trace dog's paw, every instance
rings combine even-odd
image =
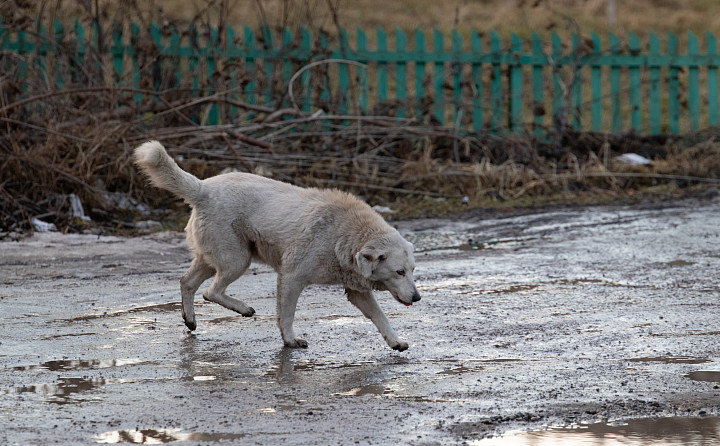
[[[190,331],[194,331],[197,327],[196,321],[192,320],[193,321],[185,320],[184,321],[186,326]]]
[[[305,348],[309,347],[307,341],[301,338],[295,338],[294,340],[290,341],[285,341],[284,344],[286,347],[293,348]]]
[[[394,350],[400,351],[401,352],[407,350],[409,347],[408,343],[404,342],[400,341],[402,342],[399,342],[395,345],[390,347]]]
[[[253,307],[248,307],[248,309],[244,311],[240,312],[240,314],[244,317],[249,317],[253,316],[256,312]]]

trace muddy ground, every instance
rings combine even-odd
[[[709,424],[699,439],[720,439],[720,234],[720,194],[709,190],[705,196],[670,202],[648,202],[627,206],[561,207],[536,210],[475,212],[453,219],[428,219],[395,223],[417,247],[417,277],[423,300],[406,309],[385,293],[378,299],[410,349],[400,354],[388,348],[371,323],[346,301],[340,288],[317,286],[307,289],[300,300],[295,328],[311,344],[307,350],[284,350],[275,322],[274,273],[260,264],[228,289],[258,310],[254,318],[243,318],[197,296],[198,330],[190,335],[180,317],[178,280],[191,261],[181,234],[164,232],[137,238],[46,233],[0,245],[0,444],[166,443],[184,440],[202,444],[432,444],[485,443],[482,439],[514,430],[537,430],[550,426],[632,419],[659,418],[676,435],[695,423]]]

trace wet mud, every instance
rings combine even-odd
[[[388,348],[372,324],[350,305],[338,287],[310,286],[300,298],[295,328],[311,344],[307,350],[284,349],[275,322],[275,273],[257,264],[228,290],[255,308],[258,314],[248,319],[196,297],[198,329],[190,334],[181,322],[178,280],[191,261],[181,234],[163,233],[131,238],[44,233],[16,242],[0,241],[0,444],[316,444],[573,444],[581,438],[588,444],[645,444],[640,439],[663,444],[717,444],[720,437],[720,199],[712,197],[626,206],[576,207],[470,214],[454,219],[427,219],[394,223],[418,247],[416,276],[423,300],[406,309],[381,292],[378,301],[410,349],[400,354]]]

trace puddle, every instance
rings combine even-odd
[[[276,320],[276,317],[274,315],[262,314],[255,313],[251,318],[247,318],[240,315],[226,316],[216,318],[212,319],[203,320],[202,323],[212,324],[216,324],[220,325],[228,323],[241,323],[247,321],[267,320],[272,321]]]
[[[428,362],[441,363],[449,362],[452,363],[500,363],[519,362],[523,362],[528,361],[527,359],[513,358],[506,358],[484,359],[477,359],[460,358],[456,359],[433,359],[427,360]]]
[[[393,395],[394,398],[399,400],[410,401],[420,403],[448,403],[453,401],[448,399],[443,399],[429,398],[425,396],[404,395],[396,396],[398,395]]]
[[[693,331],[678,333],[652,333],[647,336],[654,337],[676,337],[697,336],[715,336],[720,335],[720,331],[711,331],[707,332]]]
[[[599,423],[568,428],[553,428],[543,431],[516,433],[509,433],[504,436],[468,442],[472,445],[485,446],[572,446],[578,445],[593,446],[662,446],[715,445],[720,444],[720,417],[691,418],[677,417],[655,419],[639,419],[608,423]]]
[[[697,262],[682,260],[674,260],[672,261],[660,264],[669,267],[673,267],[690,266],[696,264]]]
[[[329,369],[337,369],[352,368],[366,366],[376,364],[372,361],[362,361],[346,363],[327,363],[311,361],[304,361],[300,360],[295,363],[293,369],[295,371],[307,371]]]
[[[666,364],[701,364],[714,362],[713,360],[706,358],[702,358],[687,356],[659,356],[657,357],[646,357],[634,358],[626,359],[627,362],[658,362]]]
[[[204,376],[200,375],[202,376],[193,376],[184,378],[185,380],[200,381],[213,381],[217,379],[217,377],[213,375],[206,375]]]
[[[353,319],[353,320],[358,318],[362,316],[358,315],[328,315],[330,316],[326,316],[319,318],[321,319],[331,321],[349,319]]]
[[[369,385],[365,386],[362,386],[350,389],[351,390],[344,392],[334,393],[331,395],[338,396],[358,396],[371,395],[375,396],[388,395],[394,393],[393,389],[384,386],[378,385]]]
[[[461,244],[455,248],[461,251],[469,251],[483,249],[487,246],[484,244],[479,244],[473,242],[469,243]]]
[[[473,373],[482,371],[486,369],[486,365],[493,364],[517,362],[521,362],[525,361],[524,359],[508,358],[499,358],[495,359],[433,359],[428,362],[447,363],[458,363],[462,365],[436,372],[437,375],[458,375],[466,373]],[[476,365],[478,364],[484,364],[482,365]]]
[[[98,335],[96,334],[98,333],[64,333],[66,334],[61,334],[37,338],[39,340],[52,340],[59,339],[67,337],[93,336],[94,336]]]
[[[472,295],[477,296],[482,295],[505,294],[517,293],[521,293],[529,291],[536,289],[540,285],[516,285],[510,287],[492,290],[479,290],[461,291],[457,291],[456,294],[461,295]]]
[[[92,369],[98,369],[123,366],[128,365],[137,365],[146,362],[137,358],[131,358],[127,359],[116,359],[94,360],[57,360],[47,361],[40,364],[13,367],[12,370],[18,371],[22,371],[43,369],[51,371],[72,371]]]
[[[105,311],[103,314],[98,314],[84,315],[69,319],[62,319],[61,322],[71,323],[75,322],[88,321],[104,318],[114,317],[144,312],[154,313],[159,312],[181,312],[181,302],[169,302],[171,303],[156,304],[132,308],[125,310],[114,312]]]
[[[298,360],[293,365],[293,371],[299,371],[303,372],[307,371],[326,370],[352,368],[366,366],[375,364],[375,362],[369,361],[363,361],[347,363],[330,363],[307,360]],[[277,377],[281,372],[281,365],[272,365],[263,376],[272,377]],[[283,374],[288,371],[283,370]]]
[[[6,392],[9,393],[35,393],[45,396],[47,402],[57,404],[67,404],[77,402],[81,400],[76,399],[77,394],[90,391],[102,386],[113,384],[118,384],[144,381],[146,379],[140,378],[114,379],[95,379],[85,378],[67,377],[58,379],[56,383],[48,384],[40,384],[27,386],[17,387]]]
[[[185,381],[212,381],[217,379],[216,376],[208,375],[199,375],[174,378],[169,377],[165,378],[118,378],[114,379],[67,377],[58,378],[55,383],[36,384],[32,385],[17,387],[0,392],[0,395],[12,393],[18,394],[23,393],[35,393],[44,396],[49,403],[62,404],[78,403],[82,400],[77,394],[88,392],[107,385],[134,383],[146,381],[171,380],[175,379]]]
[[[720,383],[720,371],[695,371],[687,374],[684,376],[692,380],[697,381],[707,382]]]
[[[510,238],[502,238],[485,241],[479,241],[471,234],[465,232],[432,230],[406,233],[404,235],[407,240],[414,244],[416,253],[422,253],[434,251],[449,250],[471,251],[487,249],[495,247],[499,245],[509,245],[531,241],[538,240],[538,237]]]
[[[539,285],[514,285],[516,286],[511,286],[507,288],[494,290],[485,291],[480,293],[487,294],[503,294],[516,293],[528,291],[538,288]]]
[[[464,366],[453,368],[437,372],[438,375],[455,375],[467,373],[477,372],[486,369],[481,366],[470,367]]]
[[[216,433],[188,433],[182,432],[182,429],[176,428],[174,429],[157,429],[127,430],[113,431],[93,436],[97,443],[106,444],[118,444],[122,443],[139,444],[163,444],[180,441],[217,442],[222,442],[235,440],[243,438],[248,434]]]
[[[586,278],[580,278],[570,279],[564,278],[566,279],[559,279],[552,282],[552,283],[564,285],[572,285],[587,284],[591,284],[604,283],[604,281],[600,279]]]

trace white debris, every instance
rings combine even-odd
[[[85,215],[83,207],[80,198],[75,194],[73,193],[68,196],[70,200],[71,206],[71,217],[77,217],[85,221],[91,221],[90,217]]]
[[[372,207],[372,209],[379,213],[391,214],[397,212],[388,207],[376,205]]]
[[[638,154],[634,153],[627,153],[619,156],[615,158],[615,160],[623,163],[635,166],[646,165],[652,164],[652,161]]]
[[[35,231],[38,232],[57,232],[56,226],[52,223],[48,223],[43,221],[36,218],[31,218],[31,222]]]
[[[158,229],[162,227],[162,225],[160,222],[152,220],[145,220],[143,221],[139,221],[134,224],[134,226],[138,229],[143,230],[147,230],[152,231]]]
[[[261,165],[262,166],[256,166],[253,170],[253,174],[269,178],[273,178],[273,174],[272,170],[266,167]]]

